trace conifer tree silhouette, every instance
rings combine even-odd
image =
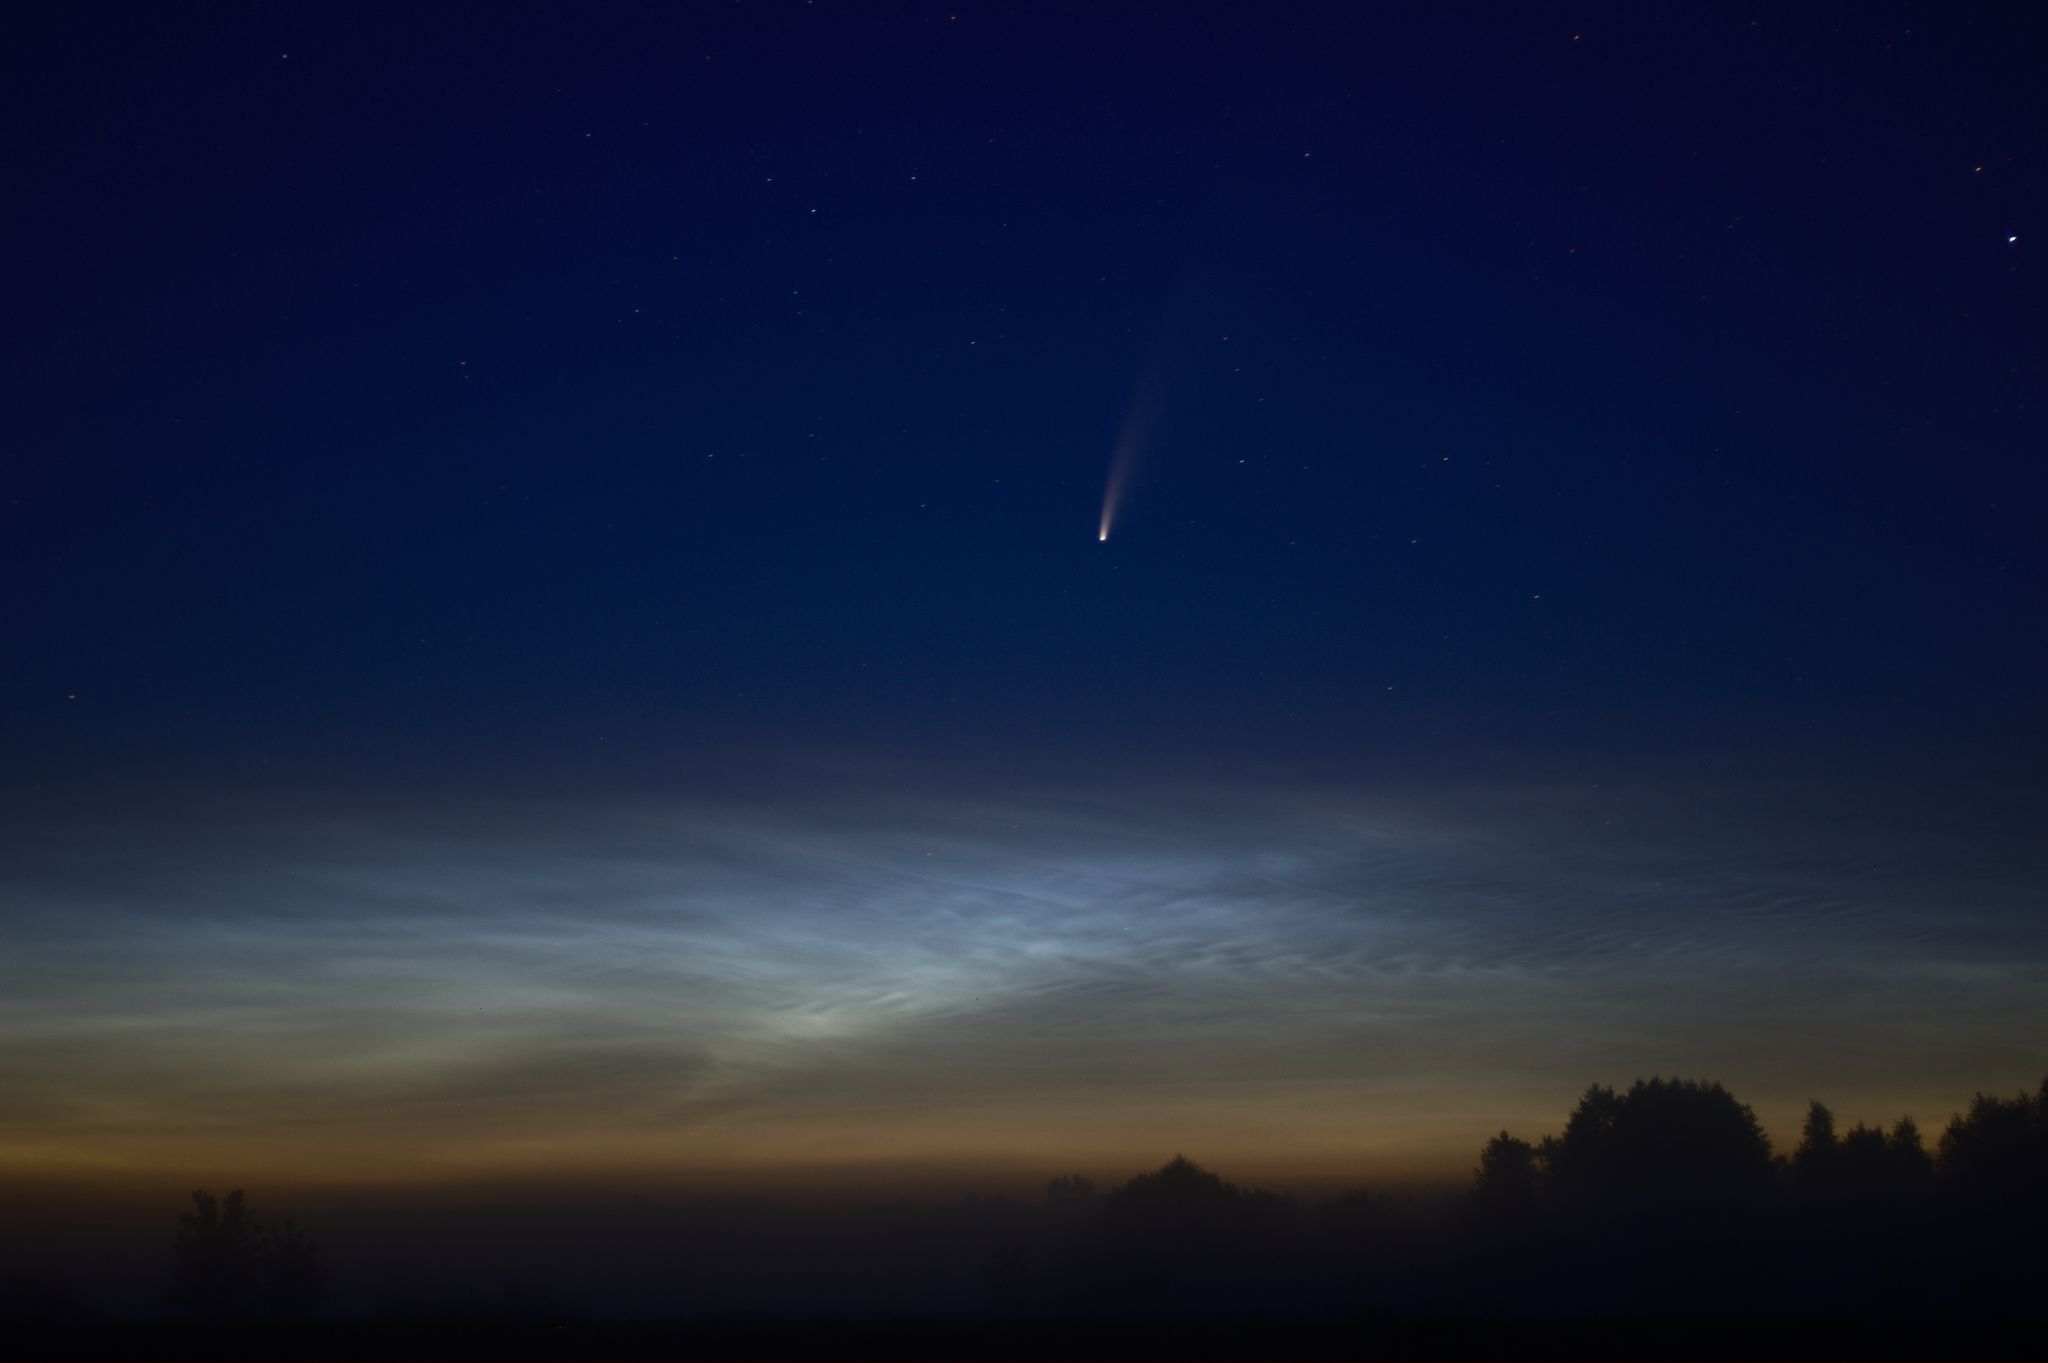
[[[271,1226],[264,1235],[257,1266],[259,1288],[266,1310],[275,1317],[292,1320],[309,1318],[320,1311],[327,1297],[326,1273],[314,1242],[287,1217],[280,1226]]]
[[[260,1311],[282,1319],[302,1319],[318,1313],[327,1298],[326,1272],[313,1240],[288,1217],[279,1225],[263,1229],[239,1189],[220,1199],[201,1189],[192,1193],[193,1211],[178,1213],[171,1284],[165,1295],[166,1304],[213,1321]]]
[[[178,1214],[179,1227],[174,1244],[174,1267],[166,1303],[207,1319],[218,1319],[242,1313],[254,1303],[257,1289],[256,1270],[260,1247],[255,1223],[244,1203],[244,1191],[235,1190],[222,1200],[201,1189],[191,1194],[195,1210]]]

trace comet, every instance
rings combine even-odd
[[[1106,542],[1126,499],[1141,455],[1149,443],[1150,425],[1148,404],[1141,400],[1132,406],[1111,456],[1098,530],[1098,542]]]

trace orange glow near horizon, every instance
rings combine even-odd
[[[1917,1116],[1930,1138],[1974,1093],[2030,1087],[2029,1055],[2006,1042],[2044,1020],[2027,979],[1847,956],[1807,918],[1853,901],[1868,915],[1919,913],[1912,875],[1852,879],[1823,840],[1808,867],[1740,835],[1702,841],[1703,805],[1636,834],[1651,874],[1579,856],[1581,798],[1457,792],[1454,803],[1264,786],[1211,795],[1100,787],[1019,797],[879,786],[827,800],[558,809],[478,803],[440,820],[339,809],[292,816],[257,808],[136,822],[110,853],[97,825],[50,838],[71,880],[25,877],[5,978],[13,1044],[0,1054],[0,1178],[405,1185],[637,1175],[746,1182],[864,1180],[875,1169],[928,1167],[1028,1181],[1075,1169],[1112,1182],[1183,1153],[1237,1181],[1306,1186],[1463,1183],[1489,1135],[1554,1133],[1586,1087],[1664,1074],[1722,1081],[1786,1149],[1813,1098],[1855,1121]],[[1828,977],[1912,972],[1915,1009]]]

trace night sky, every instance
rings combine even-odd
[[[1463,1181],[1492,1132],[1554,1130],[1585,1085],[1669,1074],[1724,1082],[1787,1148],[1807,1103],[1934,1131],[1976,1091],[2030,1087],[2048,1067],[2048,656],[2043,645],[2048,12],[2029,6],[902,5],[753,1],[682,6],[24,6],[4,19],[5,475],[0,536],[0,1180],[153,1189],[652,1184],[790,1189],[1007,1186],[1074,1170],[1114,1182],[1182,1151],[1239,1179],[1300,1188]]]

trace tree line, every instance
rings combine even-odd
[[[2048,1079],[2033,1094],[1977,1095],[1928,1148],[1913,1118],[1843,1130],[1827,1105],[1811,1103],[1796,1148],[1778,1154],[1751,1109],[1718,1083],[1656,1077],[1619,1089],[1589,1086],[1558,1133],[1531,1141],[1501,1131],[1482,1146],[1466,1199],[1451,1208],[1404,1207],[1384,1195],[1354,1192],[1309,1208],[1262,1189],[1240,1190],[1182,1158],[1111,1191],[1069,1252],[1070,1284],[1088,1285],[1070,1297],[1098,1310],[1200,1311],[1228,1304],[1275,1312],[1501,1312],[1520,1315],[1674,1315],[1997,1318],[2048,1313]]]
[[[1930,1152],[1913,1118],[1901,1116],[1889,1130],[1862,1124],[1840,1133],[1834,1113],[1818,1100],[1810,1104],[1799,1144],[1788,1157],[1776,1156],[1753,1111],[1717,1083],[1660,1079],[1640,1080],[1624,1092],[1597,1085],[1587,1090],[1561,1132],[1532,1144],[1503,1131],[1484,1144],[1474,1176],[1473,1202],[1484,1216],[1505,1220],[1526,1219],[1542,1211],[1582,1211],[1625,1204],[1646,1208],[1745,1208],[1775,1193],[1787,1195],[1798,1205],[1841,1213],[1854,1209],[1897,1211],[1938,1196],[1974,1209],[2032,1207],[2048,1190],[2048,1078],[2036,1093],[2004,1097],[1977,1093],[1966,1112],[1955,1114]]]
[[[1468,1192],[1451,1202],[1401,1202],[1382,1192],[1355,1191],[1309,1206],[1286,1194],[1237,1186],[1181,1155],[1102,1194],[1080,1174],[1051,1180],[1042,1204],[971,1198],[922,1214],[905,1204],[869,1218],[802,1216],[751,1203],[681,1211],[633,1242],[616,1235],[604,1268],[605,1233],[584,1240],[600,1281],[634,1273],[661,1287],[645,1311],[695,1316],[750,1310],[970,1309],[1001,1318],[1426,1315],[1575,1316],[2004,1317],[2048,1311],[2048,1078],[2034,1094],[1976,1096],[1929,1147],[1912,1118],[1843,1129],[1826,1105],[1812,1103],[1795,1148],[1777,1153],[1750,1108],[1717,1083],[1653,1077],[1622,1089],[1590,1086],[1557,1133],[1530,1141],[1502,1131],[1483,1144]],[[304,1319],[333,1301],[320,1249],[293,1220],[262,1221],[238,1191],[219,1198],[200,1190],[176,1217],[161,1307],[196,1319]],[[543,1276],[464,1298],[464,1317],[523,1319],[575,1310],[577,1288]],[[15,1303],[54,1300],[50,1285],[18,1276],[0,1282],[0,1315]],[[417,1318],[456,1310],[446,1298],[385,1307]],[[545,1238],[561,1238],[560,1222],[538,1228]]]

